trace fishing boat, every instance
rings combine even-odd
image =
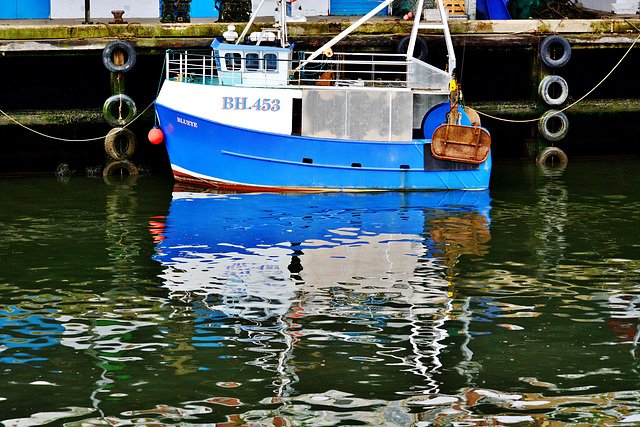
[[[155,103],[160,135],[165,144],[176,181],[239,191],[327,191],[412,190],[479,190],[488,189],[491,171],[490,134],[460,103],[461,93],[455,78],[456,59],[442,1],[438,0],[438,20],[422,21],[424,0],[418,0],[410,35],[406,36],[407,54],[340,53],[333,50],[338,43],[393,1],[386,0],[314,52],[297,52],[287,38],[286,9],[279,0],[280,18],[274,27],[247,34],[262,5],[263,0],[239,36],[233,26],[212,42],[210,51],[203,52],[170,50],[166,54],[164,81]],[[446,69],[438,68],[414,57],[419,29],[441,29],[445,40],[448,57]]]

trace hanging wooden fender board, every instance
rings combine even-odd
[[[491,142],[491,137],[486,129],[476,126],[466,126],[451,124],[446,124],[438,127],[433,133],[431,147],[432,155],[437,159],[479,164],[487,160],[489,154]]]

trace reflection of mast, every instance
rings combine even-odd
[[[433,328],[441,333],[434,341],[434,350],[439,354],[444,345],[440,344],[448,335],[444,326],[447,321],[456,320],[462,323],[462,328],[458,332],[464,336],[465,340],[460,347],[464,360],[460,370],[462,375],[472,375],[472,361],[473,353],[469,347],[471,336],[469,332],[470,315],[469,304],[469,298],[465,298],[461,304],[453,304],[455,267],[461,255],[469,255],[484,256],[488,251],[487,243],[491,240],[488,217],[474,212],[463,212],[453,215],[449,212],[438,209],[434,213],[435,218],[425,222],[425,233],[427,231],[433,242],[435,251],[441,253],[439,262],[447,268],[446,274],[448,285],[448,292],[446,304],[447,308]],[[431,393],[439,392],[437,384],[431,377],[429,382],[433,385]],[[434,356],[435,361],[441,366],[439,359]],[[462,313],[457,315],[451,314],[457,312]],[[438,370],[433,368],[433,372]]]
[[[427,346],[420,346],[420,342],[424,340],[419,337],[422,329],[415,313],[416,307],[412,304],[410,310],[411,332],[409,340],[413,350],[413,364],[409,360],[409,364],[415,366],[414,371],[420,375],[426,380],[428,385],[424,393],[439,393],[439,384],[433,377],[433,373],[437,372],[442,366],[439,357],[440,351],[447,346],[439,343],[447,337],[447,332],[443,327],[447,319],[446,315],[443,311],[429,330],[433,334],[425,339]],[[451,301],[446,301],[447,312],[451,311]],[[423,359],[429,357],[427,363],[423,363]]]
[[[280,334],[283,336],[286,346],[280,353],[278,358],[278,362],[276,370],[279,376],[280,382],[277,386],[278,387],[277,396],[280,397],[288,397],[293,394],[292,385],[299,381],[299,379],[292,366],[290,366],[288,362],[292,357],[295,343],[298,341],[289,330],[290,324],[281,318],[279,322],[280,328]]]

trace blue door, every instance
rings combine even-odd
[[[195,18],[199,18],[218,17],[219,15],[218,10],[214,7],[215,1],[213,0],[192,0],[190,4],[190,17]]]
[[[382,0],[330,0],[330,15],[365,15],[381,3],[382,3]],[[380,15],[388,15],[388,6],[378,13]]]
[[[48,19],[50,16],[50,0],[0,0],[0,19]]]
[[[17,0],[0,0],[0,19],[17,19]]]

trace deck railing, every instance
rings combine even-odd
[[[166,79],[198,84],[262,87],[282,86],[282,74],[271,71],[276,70],[287,70],[285,84],[292,86],[352,86],[375,87],[400,87],[421,88],[429,90],[444,90],[448,85],[450,77],[443,71],[417,60],[406,60],[406,55],[387,53],[335,53],[308,61],[300,70],[296,70],[299,63],[306,61],[310,53],[301,51],[295,60],[261,59],[238,57],[229,62],[229,58],[216,57],[212,51],[166,51]],[[225,69],[221,70],[218,65],[225,63]]]
[[[207,51],[175,51],[169,50],[166,52],[165,65],[166,79],[184,82],[194,83],[211,84],[217,76],[217,67],[213,50]]]

